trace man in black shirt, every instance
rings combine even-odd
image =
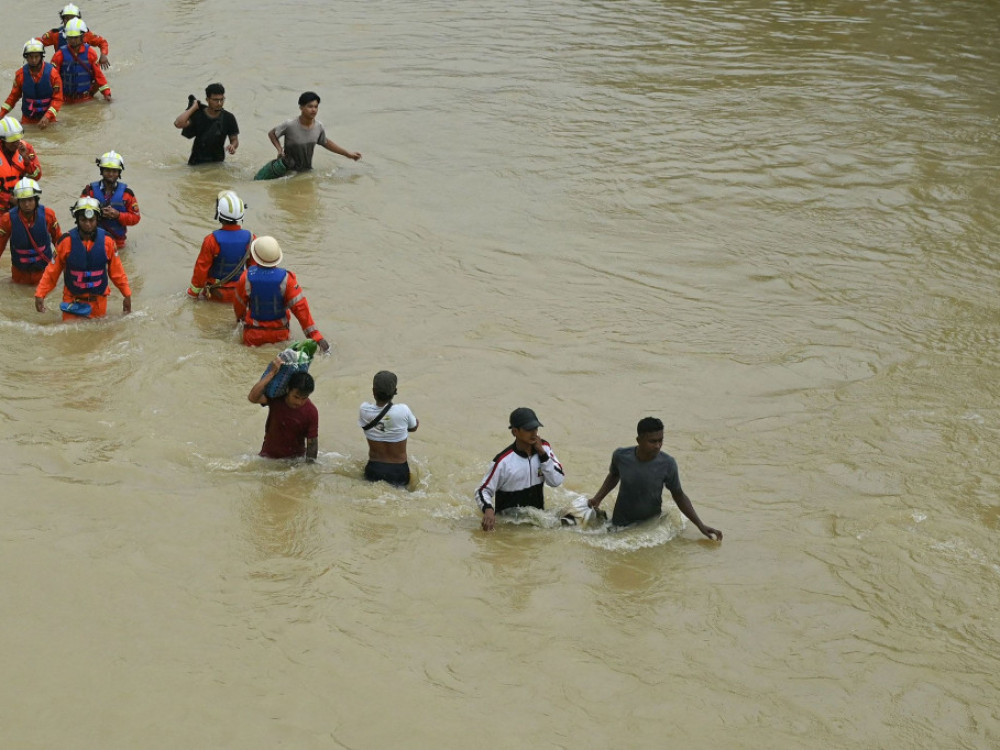
[[[238,139],[239,129],[235,116],[223,108],[225,101],[225,89],[221,83],[211,83],[205,90],[207,105],[202,104],[191,94],[188,108],[175,119],[174,126],[182,131],[184,138],[194,139],[188,164],[193,165],[210,162],[223,162],[227,151],[231,155],[235,153],[239,144]],[[224,144],[227,137],[229,141],[228,147]]]

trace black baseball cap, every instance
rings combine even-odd
[[[510,428],[515,428],[529,430],[542,426],[535,413],[532,409],[525,407],[520,407],[511,412],[509,420],[509,424]]]

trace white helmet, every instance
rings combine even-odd
[[[22,139],[23,135],[23,128],[20,122],[15,117],[7,115],[0,120],[0,140],[7,142],[14,142]]]
[[[230,190],[220,191],[217,197],[217,204],[216,219],[234,222],[242,221],[244,217],[246,206],[236,193]]]
[[[281,262],[283,255],[279,244],[276,239],[270,236],[262,236],[254,240],[250,246],[250,252],[251,256],[256,263],[263,267],[275,267]]]
[[[79,197],[70,209],[75,220],[78,214],[83,213],[86,218],[90,218],[99,217],[101,212],[101,206],[99,201],[92,197]]]
[[[95,160],[100,169],[115,169],[120,172],[124,171],[124,161],[122,156],[117,152],[112,150],[103,154],[102,156]]]
[[[65,25],[64,31],[66,38],[75,37],[82,37],[88,30],[86,24],[79,18],[71,18]]]
[[[28,178],[21,178],[13,187],[12,194],[15,199],[27,199],[40,196],[42,192],[40,186],[35,180]]]
[[[66,5],[59,13],[60,18],[72,17],[79,18],[81,17],[80,9],[76,5],[71,3]]]
[[[44,58],[45,49],[44,45],[38,38],[32,38],[26,42],[23,48],[22,56],[26,58],[29,53],[42,53]]]

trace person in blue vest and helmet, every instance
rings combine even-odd
[[[246,206],[236,193],[230,190],[224,190],[217,195],[215,217],[222,226],[204,238],[187,293],[192,298],[203,297],[210,300],[233,304],[236,285],[250,257],[249,252],[250,244],[257,236],[240,226],[245,214]]]
[[[109,104],[112,100],[111,88],[99,63],[98,51],[84,40],[88,29],[81,19],[73,18],[65,26],[66,43],[53,54],[52,64],[58,68],[63,85],[64,103],[73,104],[91,100],[99,91]]]
[[[137,201],[133,191],[120,178],[125,167],[122,155],[115,151],[110,151],[95,159],[103,178],[86,186],[81,193],[81,197],[94,197],[101,205],[100,227],[112,237],[120,250],[126,244],[127,228],[138,223],[141,218]]]
[[[0,210],[8,210],[16,205],[16,200],[13,196],[13,190],[16,183],[24,177],[39,181],[42,171],[37,156],[31,144],[24,140],[24,128],[15,117],[9,115],[0,119]]]
[[[22,55],[26,63],[15,72],[14,83],[6,101],[0,104],[0,117],[12,110],[17,101],[21,99],[22,123],[38,124],[40,129],[46,129],[50,123],[54,122],[63,102],[62,83],[57,66],[44,62],[44,45],[37,39],[30,39],[24,45]]]
[[[40,204],[41,188],[37,182],[29,178],[23,178],[14,185],[13,194],[17,205],[9,211],[0,215],[0,256],[9,244],[11,251],[11,274],[13,283],[37,285],[47,265],[53,257],[53,248],[63,235],[54,210]]]
[[[108,298],[112,283],[123,296],[122,307],[123,314],[131,313],[131,291],[128,279],[113,240],[98,225],[101,206],[95,198],[83,197],[78,199],[71,209],[76,226],[63,236],[56,247],[52,260],[46,267],[35,291],[35,309],[42,314],[46,311],[44,301],[47,295],[55,289],[61,276],[64,284],[62,309],[64,321],[85,318],[99,318],[106,315]]]
[[[236,318],[243,326],[242,339],[246,346],[257,346],[285,341],[290,338],[290,318],[294,315],[308,338],[316,342],[320,350],[327,352],[331,347],[314,322],[306,297],[293,272],[279,267],[284,255],[278,241],[272,236],[261,236],[250,243],[250,255],[254,263],[248,264],[237,283],[233,305]]]
[[[82,12],[77,5],[70,3],[63,7],[59,14],[61,25],[50,30],[37,37],[44,46],[50,46],[56,49],[66,45],[66,26],[71,20],[76,19],[82,20]],[[83,35],[83,41],[90,46],[98,49],[100,53],[98,62],[101,68],[107,70],[110,66],[108,41],[87,28]]]

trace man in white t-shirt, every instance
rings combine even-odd
[[[419,421],[406,404],[395,404],[391,401],[397,392],[397,377],[393,372],[381,371],[374,376],[373,387],[374,404],[365,401],[361,406],[358,425],[364,430],[369,449],[369,460],[365,468],[365,478],[370,481],[385,481],[394,486],[407,486],[411,480],[406,451],[408,435],[418,429]]]

